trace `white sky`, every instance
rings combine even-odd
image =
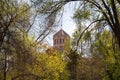
[[[78,7],[79,5],[78,6],[79,2],[77,1],[73,2],[71,2],[67,3],[64,7],[64,12],[62,18],[62,24],[61,28],[64,30],[72,37],[72,35],[74,32],[76,28],[76,24],[72,18],[75,11]]]
[[[76,24],[72,18],[75,11],[78,7],[77,4],[78,6],[79,2],[71,2],[67,4],[64,6],[64,13],[63,11],[62,21],[58,24],[60,24],[58,30],[56,31],[58,31],[62,28],[64,31],[70,35],[71,38],[72,36],[72,35],[74,32],[77,26],[76,25]],[[52,46],[53,42],[53,37],[52,36],[48,36],[49,38],[48,37],[49,41],[48,39],[48,44]],[[51,41],[52,39],[52,43]]]
[[[71,38],[72,36],[72,35],[74,32],[76,28],[76,25],[72,18],[75,11],[78,7],[79,6],[79,2],[77,1],[73,2],[70,2],[66,4],[63,8],[64,12],[63,11],[62,21],[58,24],[60,24],[58,30],[55,31],[59,31],[61,28],[65,31],[70,35]],[[53,43],[53,37],[51,35],[46,38],[47,40],[47,42],[51,47]],[[27,1],[29,0],[24,0]],[[36,25],[37,25],[37,24],[36,23]]]
[[[68,7],[69,5],[68,3],[66,6],[65,4],[63,16],[62,26],[63,30],[65,30],[72,38],[72,35],[76,27],[76,25],[72,18],[73,17],[73,13],[74,11],[69,9]]]

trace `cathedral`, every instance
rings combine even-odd
[[[70,36],[62,29],[60,30],[55,34],[54,33],[53,40],[53,47],[58,50],[61,51],[62,51],[63,47],[64,47],[66,42],[70,43]]]

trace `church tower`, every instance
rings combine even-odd
[[[53,40],[53,44],[54,48],[61,51],[65,45],[66,42],[70,43],[70,36],[62,29],[60,30],[55,34],[54,33]]]

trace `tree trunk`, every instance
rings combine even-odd
[[[115,30],[113,30],[113,32],[115,35],[119,48],[120,48],[120,29],[118,25],[117,24],[113,26]]]
[[[4,68],[4,79],[2,80],[6,80],[6,73],[7,61],[6,60],[7,56],[5,51],[5,57]]]

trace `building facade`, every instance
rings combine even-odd
[[[70,43],[70,36],[62,29],[60,30],[55,34],[54,33],[53,40],[53,47],[56,49],[61,51],[62,50],[63,50],[64,45],[65,47],[65,43]]]

